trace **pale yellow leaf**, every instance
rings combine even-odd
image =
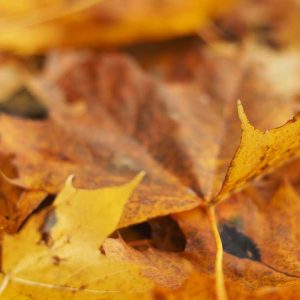
[[[0,299],[8,300],[13,299],[33,299],[37,300],[80,299],[133,299],[147,297],[147,293],[151,290],[153,284],[147,279],[141,276],[139,266],[135,264],[115,261],[101,254],[100,247],[105,238],[117,227],[125,204],[144,174],[142,172],[130,182],[121,186],[94,190],[75,189],[71,184],[71,179],[69,178],[64,188],[55,201],[55,210],[47,215],[44,213],[33,216],[18,235],[4,235],[3,248],[2,282],[0,288]],[[41,238],[41,230],[48,233],[48,243],[43,242]]]

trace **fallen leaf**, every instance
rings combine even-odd
[[[181,185],[176,178],[159,166],[146,152],[133,141],[119,134],[112,135],[111,131],[97,127],[93,137],[91,128],[88,142],[49,121],[36,122],[8,117],[3,115],[0,119],[1,148],[3,153],[14,155],[13,162],[18,171],[18,183],[29,190],[35,189],[52,194],[57,193],[62,186],[64,181],[69,174],[75,174],[75,185],[87,188],[95,188],[95,186],[113,185],[120,184],[130,178],[134,173],[144,169],[148,174],[145,183],[140,186],[135,194],[126,206],[124,215],[121,222],[123,227],[153,217],[187,209],[197,206],[200,200],[187,188]],[[65,145],[62,152],[61,145]],[[174,206],[174,200],[178,200]],[[144,205],[140,205],[143,201]]]
[[[70,118],[70,122],[82,123],[82,119],[88,115],[89,119],[100,118],[98,103],[102,103],[114,122],[122,128],[124,132],[142,144],[161,165],[178,177],[181,182],[207,200],[226,197],[228,193],[246,184],[249,179],[253,179],[255,170],[243,181],[233,183],[230,189],[228,173],[226,183],[220,191],[231,160],[239,144],[240,136],[240,122],[237,116],[236,103],[237,97],[242,97],[246,110],[254,124],[265,130],[280,125],[293,115],[298,108],[297,99],[300,76],[298,67],[291,69],[291,66],[300,66],[299,54],[287,51],[279,54],[251,43],[244,49],[224,44],[200,50],[194,45],[184,53],[175,53],[170,65],[174,67],[175,61],[182,61],[174,72],[164,65],[162,72],[166,73],[167,81],[159,84],[143,72],[128,58],[115,55],[100,56],[88,53],[80,55],[66,54],[51,57],[38,93],[52,111],[54,120],[61,123],[68,117],[60,105],[53,106],[49,97],[50,87],[62,96],[57,103],[85,103],[85,110],[80,117]],[[285,74],[286,70],[291,70],[290,79],[280,78],[278,74]],[[291,153],[277,156],[283,161],[288,157],[295,155],[291,149]],[[281,109],[281,115],[274,111],[274,100]],[[271,166],[263,170],[257,170],[257,176],[269,170]],[[59,71],[53,68],[57,63],[63,66]],[[74,89],[77,78],[82,79]],[[271,67],[274,63],[281,71]],[[229,175],[234,176],[232,167]],[[90,82],[84,85],[84,78]],[[93,82],[93,74],[97,74]],[[230,78],[224,75],[230,73]],[[267,91],[265,86],[270,86]],[[152,101],[147,101],[150,96]],[[234,161],[235,165],[240,164]]]
[[[220,201],[227,197],[232,190],[237,190],[243,187],[245,183],[265,173],[265,172],[282,164],[290,158],[297,157],[299,154],[299,142],[297,138],[300,133],[300,122],[297,116],[292,120],[280,127],[263,132],[256,129],[250,124],[242,108],[241,104],[239,104],[239,113],[242,124],[243,133],[240,145],[231,163],[221,190],[216,197],[216,201]]]
[[[118,261],[131,262],[131,263],[143,266],[141,273],[145,277],[149,278],[159,286],[165,287],[171,289],[177,289],[189,278],[192,268],[188,261],[180,254],[176,254],[158,250],[151,248],[141,252],[131,248],[122,241],[114,239],[108,239],[103,243],[103,248],[108,258],[111,258]]]
[[[290,273],[288,269],[277,268],[276,264],[272,265],[264,262],[261,246],[257,238],[263,242],[264,251],[273,253],[273,262],[280,262],[284,265],[285,257],[283,262],[280,252],[276,253],[282,243],[279,238],[276,248],[269,248],[268,241],[276,236],[281,234],[277,231],[268,231],[274,226],[273,222],[259,215],[259,211],[253,209],[253,204],[247,205],[252,202],[240,194],[218,205],[217,209],[220,222],[219,229],[224,249],[224,260],[223,264],[226,288],[229,299],[251,299],[260,289],[270,287],[277,289],[284,288],[288,289],[299,284],[299,279],[296,274]],[[181,293],[184,295],[197,294],[198,288],[202,281],[207,282],[214,274],[214,267],[216,252],[214,238],[210,228],[207,213],[204,209],[194,209],[194,210],[177,214],[173,216],[179,223],[187,238],[187,246],[183,254],[195,268],[196,273],[186,281],[186,285],[182,286]],[[267,230],[263,236],[260,236],[262,229],[264,225]],[[241,216],[239,208],[243,207],[243,211]],[[293,244],[289,242],[287,248],[292,247]],[[269,210],[269,216],[272,212],[267,207],[265,211]],[[185,286],[190,286],[189,290],[185,290]],[[247,229],[253,227],[252,233]],[[247,215],[247,222],[244,218],[244,214]],[[194,280],[200,283],[195,284]],[[257,223],[252,221],[257,219]],[[208,290],[202,292],[205,294]]]
[[[274,296],[275,300],[280,294],[284,295],[284,291],[297,290],[296,286],[299,284],[297,239],[298,231],[297,224],[299,205],[299,195],[296,194],[291,185],[283,183],[271,199],[260,199],[254,198],[246,191],[239,193],[217,206],[218,218],[220,223],[219,227],[224,249],[224,273],[229,299],[245,299],[268,299],[267,295]],[[199,274],[213,275],[215,249],[213,237],[209,227],[207,214],[204,209],[194,209],[194,210],[174,215],[187,238],[187,244],[184,256],[188,258]],[[286,299],[292,299],[292,293],[287,292]],[[190,293],[182,288],[183,293]],[[239,296],[233,296],[235,292]]]
[[[162,2],[159,7],[151,1],[140,3],[129,1],[125,7],[119,0],[62,2],[52,1],[39,4],[34,1],[19,5],[1,3],[5,8],[1,12],[0,37],[5,26],[3,46],[27,53],[53,48],[38,56],[22,57],[0,52],[0,112],[0,121],[1,173],[0,184],[1,270],[0,299],[20,299],[183,299],[241,300],[260,299],[297,299],[299,292],[299,235],[297,223],[299,212],[299,106],[300,58],[296,43],[288,36],[285,43],[282,39],[282,29],[289,27],[296,36],[292,18],[297,25],[298,5],[291,0],[286,3],[246,0],[226,16],[218,13],[230,7],[225,1],[218,11],[216,2]],[[127,46],[115,52],[55,48],[68,45],[96,47],[123,45]],[[130,195],[139,178],[124,185],[139,170],[146,170],[147,176],[131,198]],[[177,36],[177,40],[143,44],[153,39],[163,39]],[[10,237],[1,231],[20,231]],[[21,28],[24,39],[15,39]],[[181,37],[188,33],[194,33],[189,37]],[[70,173],[75,175],[74,185]]]
[[[295,99],[298,91],[299,74],[296,67],[289,85],[278,84],[277,71],[262,64],[261,56],[266,57],[284,70],[297,63],[299,58],[293,53],[276,54],[261,48],[257,48],[259,56],[253,55],[251,47],[241,55],[236,52],[240,49],[223,46],[215,48],[215,52],[194,50],[182,57],[193,56],[200,73],[196,75],[189,75],[189,81],[176,79],[176,74],[165,83],[159,84],[150,78],[129,59],[117,55],[99,56],[90,54],[74,55],[70,54],[62,55],[51,60],[43,78],[38,81],[25,82],[35,95],[47,105],[53,121],[44,121],[40,123],[24,121],[14,121],[2,118],[2,147],[6,153],[15,155],[14,163],[19,170],[20,181],[30,188],[38,188],[51,193],[56,193],[69,173],[75,173],[79,186],[92,187],[90,178],[94,179],[95,184],[112,184],[121,182],[121,172],[127,180],[133,173],[143,169],[147,171],[151,188],[146,187],[139,197],[131,200],[121,223],[125,226],[154,217],[189,209],[199,205],[200,201],[193,193],[203,196],[208,200],[214,199],[220,189],[230,161],[239,143],[240,125],[236,112],[235,95],[245,96],[246,111],[254,112],[254,122],[262,128],[269,128],[282,122],[292,115],[297,106]],[[258,170],[255,165],[253,171],[239,182],[228,182],[218,197],[225,198],[227,194],[242,187],[250,180],[268,170]],[[265,118],[265,112],[273,106],[274,97],[281,108],[282,114],[271,113],[269,117]],[[29,130],[26,140],[21,144],[15,145],[25,130]],[[256,93],[266,98],[263,110],[256,111],[261,102]],[[97,72],[97,81],[93,85],[90,80],[92,72]],[[205,75],[208,71],[218,80],[215,84]],[[266,92],[260,81],[275,87]],[[51,67],[51,61],[63,67],[57,71]],[[61,156],[60,143],[69,145]],[[120,100],[116,100],[114,92],[117,83]],[[290,153],[284,157],[278,156],[280,162],[296,153]],[[231,72],[231,83],[222,75]],[[145,205],[140,205],[140,199],[146,197],[150,200],[144,201]],[[184,64],[181,66],[186,73],[190,72]],[[86,78],[90,82],[84,85],[82,78]],[[182,105],[182,97],[190,104]],[[81,82],[74,85],[76,78],[81,78]],[[220,90],[219,86],[227,86],[227,90]],[[47,161],[47,168],[39,167]],[[95,164],[104,166],[99,171]],[[154,99],[148,103],[148,94]],[[78,163],[80,167],[80,174],[76,172]],[[181,199],[175,206],[174,199]],[[118,176],[112,176],[112,172],[118,172]],[[203,100],[197,101],[199,93]],[[118,110],[121,101],[123,109]],[[122,148],[122,153],[114,150]],[[98,106],[99,100],[104,106]],[[205,68],[199,69],[201,63]],[[290,98],[287,103],[284,97]],[[8,131],[10,136],[4,137]],[[58,135],[61,142],[57,143]],[[219,100],[213,102],[213,97]]]
[[[133,264],[117,262],[106,257],[100,253],[99,248],[105,239],[118,225],[125,203],[143,176],[142,173],[127,184],[121,186],[96,190],[87,190],[75,189],[71,184],[71,178],[69,178],[65,186],[54,202],[54,209],[45,217],[45,213],[34,215],[19,233],[11,236],[5,235],[3,242],[3,257],[1,293],[1,299],[12,299],[21,295],[22,299],[62,299],[66,298],[71,299],[123,299],[126,294],[133,299],[143,297],[143,294],[152,289],[152,285],[150,281],[139,275],[139,267]],[[46,243],[41,240],[41,230],[49,235]]]
[[[222,2],[202,0],[198,1],[193,0],[173,2],[163,1],[158,4],[149,0],[142,3],[134,0],[128,1],[125,8],[121,1],[115,0],[106,1],[96,0],[83,1],[79,0],[70,3],[66,1],[44,1],[40,3],[33,1],[29,2],[24,5],[7,4],[4,0],[0,2],[1,13],[0,34],[1,39],[0,48],[8,50],[14,50],[24,54],[40,52],[48,48],[71,46],[79,47],[86,46],[94,47],[99,46],[112,46],[128,44],[141,41],[157,40],[184,35],[194,32],[208,23],[210,19],[231,7],[235,1],[229,0]],[[76,31],[76,35],[71,34]]]
[[[16,185],[10,180],[2,173],[0,173],[0,191],[1,189],[0,198],[0,231],[15,232],[30,213],[45,199],[47,195],[44,191],[38,190],[28,190],[21,186]],[[0,155],[1,171],[5,173],[12,178],[17,176],[17,172],[13,166],[10,157]]]
[[[210,277],[205,274],[200,274],[195,272],[195,273],[191,275],[189,279],[178,289],[174,291],[168,289],[156,288],[153,293],[154,299],[175,300],[177,299],[180,300],[198,299],[201,300],[211,299],[215,299],[215,294],[213,281],[214,281],[213,277]]]
[[[219,217],[221,224],[225,224],[234,230],[242,233],[253,241],[257,248],[257,252],[261,263],[279,273],[285,274],[288,276],[296,278],[300,276],[298,264],[298,248],[297,243],[299,232],[297,222],[299,214],[300,204],[299,196],[289,183],[283,182],[278,188],[276,192],[269,198],[253,198],[251,194],[245,191],[245,194],[224,204],[224,206],[220,205],[219,212]],[[238,220],[235,224],[230,220]],[[255,218],[255,222],[251,221]]]

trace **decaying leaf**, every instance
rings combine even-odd
[[[99,186],[119,184],[127,180],[135,173],[142,169],[146,171],[148,179],[139,188],[126,207],[126,212],[122,219],[123,226],[143,221],[148,218],[192,208],[199,204],[199,199],[169,173],[165,171],[149,156],[145,150],[138,146],[135,142],[123,137],[116,130],[116,135],[111,135],[111,131],[103,129],[95,130],[95,137],[90,128],[89,142],[82,139],[49,121],[36,122],[25,120],[21,120],[1,115],[0,125],[2,148],[3,153],[14,153],[14,163],[17,167],[20,184],[30,189],[38,189],[52,194],[57,193],[62,186],[65,179],[70,174],[75,174],[75,185],[87,188],[94,188]],[[62,153],[60,145],[65,145]],[[7,136],[6,132],[11,132]],[[147,192],[151,190],[151,195]],[[145,205],[140,205],[141,201]]]
[[[250,44],[245,49],[223,45],[201,49],[193,45],[185,53],[174,53],[174,60],[181,62],[177,70],[173,71],[164,66],[162,72],[166,73],[166,82],[158,83],[144,73],[128,58],[115,55],[99,56],[89,53],[75,56],[71,53],[52,57],[39,88],[33,87],[52,111],[55,121],[61,123],[68,117],[72,123],[82,123],[83,119],[103,119],[103,106],[113,122],[122,127],[123,132],[135,139],[165,168],[171,172],[185,185],[207,200],[226,197],[228,186],[220,192],[230,162],[239,144],[241,125],[237,115],[237,97],[241,97],[247,113],[256,126],[264,130],[280,125],[293,116],[298,107],[297,99],[298,91],[300,57],[294,51],[278,54],[259,46]],[[66,115],[66,110],[60,105],[53,106],[49,97],[50,87],[64,97],[56,99],[57,103],[82,104],[86,107],[79,116]],[[282,73],[292,70],[289,78],[278,78],[280,72],[269,66],[275,63]],[[230,191],[238,189],[248,181],[233,184]],[[52,67],[57,63],[64,66],[59,72]],[[276,107],[281,109],[281,115],[274,112],[274,101],[276,101]],[[269,170],[271,166],[257,172],[257,176]],[[81,82],[73,88],[77,78],[81,78]],[[82,78],[89,79],[89,84],[82,83]],[[117,85],[120,92],[116,96],[115,89]],[[286,159],[279,154],[281,163]],[[292,156],[296,153],[288,153],[287,158]],[[249,174],[248,179],[253,179],[253,174]],[[188,63],[193,60],[193,67]],[[152,102],[147,101],[150,95]],[[266,91],[266,86],[272,87]],[[141,94],[141,90],[148,93]],[[98,103],[103,104],[100,109]],[[96,74],[94,81],[92,75]],[[121,104],[122,110],[118,109]]]

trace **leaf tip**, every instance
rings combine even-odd
[[[137,188],[137,187],[140,183],[144,177],[146,173],[145,171],[142,171],[138,173],[128,184],[130,187],[130,188],[132,191]]]
[[[69,175],[65,183],[65,186],[73,187],[73,181],[75,176],[76,175],[73,174]]]
[[[242,104],[240,98],[237,102],[238,115],[242,125],[243,128],[244,126],[249,124],[249,121],[247,117]]]
[[[136,185],[137,185],[141,182],[144,177],[145,177],[146,173],[145,171],[143,171],[139,172],[133,179],[132,182]]]
[[[2,171],[1,169],[0,172],[0,177],[7,182],[13,185],[15,185],[19,186],[18,180],[10,178],[3,172]]]

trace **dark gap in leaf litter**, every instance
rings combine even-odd
[[[22,87],[16,91],[5,100],[7,101],[0,102],[0,111],[7,114],[17,116],[23,118],[35,120],[42,120],[48,118],[48,112],[46,107],[41,103],[39,101],[26,87]]]
[[[224,251],[230,254],[243,259],[244,258],[249,259],[255,261],[261,261],[261,256],[260,251],[256,244],[248,237],[242,233],[238,231],[235,227],[227,225],[228,224],[222,224],[220,228],[220,235],[222,240]]]
[[[184,235],[182,231],[176,221],[169,216],[165,216],[152,219],[147,222],[145,222],[135,225],[129,226],[125,228],[118,230],[119,235],[132,247],[136,249],[141,251],[145,250],[151,246],[157,249],[162,251],[173,252],[180,252],[184,251],[186,244],[186,240]],[[116,232],[110,236],[113,237],[117,237]]]

